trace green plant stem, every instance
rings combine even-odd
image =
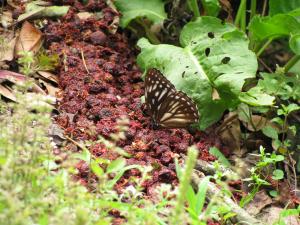
[[[266,13],[267,3],[269,1],[265,0],[264,0],[262,14],[262,16],[265,16]]]
[[[288,72],[300,59],[300,55],[296,55],[294,56],[285,64],[284,68],[285,72]]]
[[[242,12],[241,23],[241,27],[242,31],[244,31],[245,33],[246,29],[246,0],[245,3],[243,6]]]
[[[273,40],[273,38],[269,38],[263,45],[261,48],[259,45],[260,48],[256,50],[253,50],[257,53],[256,54],[258,58],[268,46]]]
[[[187,2],[190,9],[191,10],[192,10],[194,15],[194,19],[198,17],[200,17],[200,12],[199,7],[197,1],[198,0],[188,0]]]
[[[250,19],[251,22],[251,19],[255,16],[256,12],[257,4],[257,0],[251,0],[251,4]]]
[[[192,147],[190,149],[189,147],[186,163],[186,167],[182,175],[180,180],[179,191],[177,198],[177,200],[174,211],[173,219],[173,223],[170,224],[183,224],[179,222],[184,209],[184,204],[187,192],[191,178],[194,166],[195,166],[198,154],[198,152],[196,148]]]
[[[235,19],[235,23],[234,23],[238,28],[239,24],[245,23],[245,21],[242,22],[242,20],[244,20],[246,12],[246,0],[241,0],[237,14]],[[241,26],[240,27],[243,29]]]

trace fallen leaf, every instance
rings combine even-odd
[[[16,101],[16,98],[12,91],[6,87],[0,84],[0,94],[5,97],[13,101]]]
[[[94,15],[92,13],[88,12],[81,12],[77,13],[77,15],[78,16],[80,20],[85,20],[90,18]]]
[[[55,83],[56,84],[58,84],[58,80],[57,76],[47,71],[38,71],[37,73],[42,77],[46,79]]]
[[[222,142],[224,144],[230,148],[232,150],[233,154],[240,155],[241,155],[240,145],[241,143],[241,136],[240,123],[238,119],[238,117],[236,113],[229,113],[227,117],[226,117],[221,125],[217,128],[216,133],[219,135]]]
[[[257,131],[261,130],[267,126],[270,126],[275,128],[278,129],[278,126],[277,126],[265,117],[258,115],[253,115],[251,110],[248,105],[247,105],[243,103],[241,104],[240,104],[237,110],[238,115],[239,119],[248,130],[254,132],[252,131]]]
[[[9,69],[9,65],[4,61],[0,61],[0,71],[2,69],[7,70],[5,69]]]
[[[62,144],[66,139],[64,134],[64,130],[58,125],[54,123],[55,124],[51,124],[49,128],[49,134],[52,138],[54,143],[58,146],[61,146]]]
[[[231,0],[219,0],[221,7],[221,14],[222,12],[222,11],[226,13],[227,14],[225,19],[224,17],[224,19],[228,22],[233,22],[232,10],[233,12],[232,7],[230,1]]]
[[[256,194],[251,202],[245,206],[245,210],[252,215],[256,215],[264,208],[272,203],[272,201],[271,197],[268,196],[265,190],[262,190],[257,193]]]
[[[4,38],[4,44],[0,46],[0,61],[10,61],[14,59],[14,51],[16,42],[16,38],[8,39],[10,38]]]
[[[31,11],[25,12],[27,13],[22,14],[19,16],[17,21],[20,23],[21,22],[25,20],[29,20],[31,19],[38,18],[40,14],[44,9],[44,7],[40,7],[38,8],[37,8]]]
[[[43,95],[47,95],[47,93],[41,88],[36,84],[33,84],[32,90],[36,93],[39,93]]]
[[[26,78],[24,75],[14,72],[6,70],[0,70],[0,83],[2,79],[3,80],[8,80],[13,83],[18,84],[23,84],[21,83],[25,82]]]
[[[0,82],[3,81],[7,80],[15,84],[21,85],[25,82],[26,78],[23,74],[21,74],[6,70],[0,70]],[[32,89],[34,92],[39,93],[45,95],[47,95],[46,92],[41,89],[38,85],[34,83]]]
[[[14,0],[7,0],[7,4],[12,7],[15,8],[20,8],[20,3],[19,2],[15,3]]]
[[[272,206],[268,208],[263,210],[263,211],[259,216],[260,219],[266,224],[273,224],[279,220],[280,218],[280,213],[284,210],[281,208]],[[281,220],[284,222],[281,224],[290,225],[299,225],[300,223],[300,221],[298,217],[296,216],[289,216]]]
[[[111,34],[115,34],[116,33],[119,26],[120,20],[120,15],[117,10],[112,0],[107,0],[106,2],[108,6],[116,12],[116,15],[114,17],[112,22],[109,26],[109,31]],[[159,31],[161,28],[160,26],[160,28]]]
[[[1,18],[1,23],[2,27],[6,28],[10,27],[13,23],[12,12],[10,11],[4,11],[3,13],[2,11]]]
[[[49,17],[59,17],[63,16],[68,12],[69,8],[69,6],[49,6],[49,2],[39,1],[33,1],[35,2],[28,3],[26,6],[25,13],[19,16],[17,21],[20,22],[24,21],[25,20],[42,18]]]
[[[242,121],[243,125],[250,131],[258,131],[264,128],[269,122],[265,117],[257,115],[251,115],[251,118],[247,121]]]
[[[46,87],[47,91],[50,96],[56,97],[57,92],[60,90],[59,88],[55,87],[49,83],[44,81],[40,79],[39,82]]]
[[[39,30],[29,23],[30,22],[25,21],[22,26],[19,37],[18,38],[15,50],[16,55],[17,54],[21,51],[32,51],[34,54],[38,52],[42,44],[42,34]]]

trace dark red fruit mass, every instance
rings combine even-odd
[[[141,102],[143,94],[144,83],[141,78],[141,73],[135,64],[136,58],[135,49],[129,45],[127,39],[122,32],[112,34],[110,28],[114,18],[118,13],[108,7],[104,1],[90,1],[84,7],[79,1],[69,0],[65,3],[72,6],[67,14],[59,21],[50,21],[45,29],[46,39],[46,44],[51,52],[59,55],[62,63],[59,68],[59,84],[63,92],[63,97],[57,108],[61,113],[56,119],[57,123],[64,129],[66,135],[76,140],[97,140],[99,135],[109,139],[110,134],[117,132],[117,119],[124,115],[130,120],[128,129],[125,133],[126,140],[118,142],[118,146],[130,153],[132,157],[126,160],[128,165],[136,164],[144,166],[148,165],[153,167],[152,178],[144,183],[145,193],[152,193],[151,188],[163,183],[177,184],[174,162],[174,158],[186,153],[188,146],[195,144],[200,151],[200,158],[208,161],[216,159],[208,153],[209,147],[213,146],[216,140],[214,136],[209,136],[201,132],[191,135],[186,129],[172,129],[154,130],[150,128],[150,118],[146,114],[145,108]],[[92,154],[98,157],[103,157],[111,160],[119,157],[116,153],[108,149],[102,144],[95,144],[88,149]],[[123,188],[130,185],[130,177],[134,176],[138,177],[142,174],[137,170],[132,170],[125,173],[115,187],[118,192],[122,192]],[[102,10],[103,16],[101,20],[92,17],[81,21],[75,14],[83,10],[93,12]],[[80,162],[77,166],[79,173],[78,179],[85,185],[88,172],[87,164]]]

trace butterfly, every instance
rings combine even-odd
[[[158,70],[154,68],[152,68],[147,71],[145,78],[145,98],[146,106],[148,113],[152,118],[155,127],[172,128],[188,128],[192,124],[199,122],[199,115],[197,107],[195,103],[184,93],[176,90],[175,86]]]

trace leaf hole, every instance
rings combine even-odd
[[[210,48],[206,48],[205,50],[205,54],[207,58],[208,57],[210,53]]]
[[[209,38],[213,39],[215,37],[213,32],[209,32],[208,35]]]
[[[221,64],[228,64],[231,59],[230,57],[224,57],[221,62],[223,63]]]
[[[185,75],[185,71],[183,71],[182,76],[183,79]]]

